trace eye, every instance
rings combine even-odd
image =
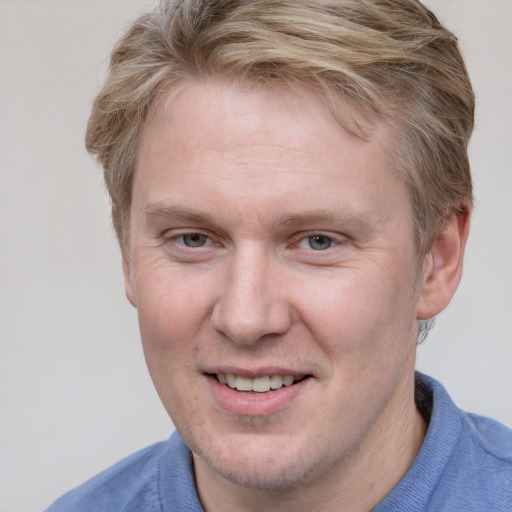
[[[316,250],[324,250],[330,248],[333,242],[329,237],[322,235],[315,235],[307,238],[308,243],[311,249]]]
[[[206,235],[198,233],[193,233],[189,234],[183,235],[181,237],[183,244],[189,247],[202,247],[208,243],[208,238]]]
[[[320,251],[328,249],[336,243],[329,237],[321,234],[318,234],[307,237],[303,239],[298,243],[299,247],[308,249],[312,249],[316,251]]]

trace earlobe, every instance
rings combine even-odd
[[[131,304],[136,307],[135,295],[132,281],[131,270],[131,262],[125,257],[123,257],[122,263],[124,279],[125,288],[125,292],[128,299]]]
[[[422,281],[422,288],[417,310],[417,318],[421,320],[431,319],[445,309],[457,289],[462,273],[464,252],[469,230],[471,208],[465,205],[460,211],[454,213],[436,239],[429,254],[426,258],[424,265]]]

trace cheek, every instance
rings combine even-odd
[[[150,319],[156,326],[168,324],[174,328],[182,328],[188,324],[192,329],[198,322],[190,322],[190,318],[196,318],[205,307],[209,299],[209,292],[212,288],[207,275],[203,272],[189,272],[185,269],[172,264],[163,258],[148,258],[140,263],[136,268],[136,284],[135,291],[140,320],[145,323]]]
[[[193,363],[198,360],[199,345],[201,337],[199,333],[207,315],[201,293],[182,280],[161,277],[148,279],[148,275],[140,277],[145,287],[138,287],[138,315],[143,348],[148,369],[159,396],[168,413],[176,425],[180,424],[182,416],[193,417],[196,424],[201,419],[199,403],[200,397],[197,387],[197,370]]]
[[[415,308],[413,285],[414,281],[412,277],[407,278],[407,271],[401,272],[368,267],[363,270],[348,270],[338,279],[327,279],[308,294],[308,304],[302,303],[301,309],[305,323],[316,339],[332,357],[348,357],[361,359],[361,365],[367,365],[369,361],[389,357],[386,355],[396,353],[395,345],[406,344],[411,335],[411,329],[415,324],[414,312]],[[301,295],[306,296],[303,289]]]
[[[147,361],[151,371],[152,367],[174,367],[178,364],[183,364],[186,357],[190,358],[190,354],[195,350],[200,331],[208,318],[210,307],[210,298],[207,287],[202,280],[189,280],[183,272],[177,273],[164,266],[148,265],[149,271],[142,270],[138,275],[136,290],[138,316],[143,345]]]

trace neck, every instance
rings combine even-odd
[[[200,497],[206,512],[254,512],[264,510],[270,512],[276,511],[282,512],[291,511],[298,512],[314,510],[320,512],[347,510],[354,512],[362,512],[370,510],[379,504],[399,482],[412,465],[421,447],[428,426],[414,404],[414,379],[409,379],[405,386],[411,388],[399,391],[394,397],[408,397],[407,402],[399,401],[395,403],[391,402],[372,428],[364,437],[350,455],[329,470],[311,481],[302,483],[293,489],[279,490],[261,490],[241,487],[226,480],[212,471],[203,461],[194,456],[196,480]]]

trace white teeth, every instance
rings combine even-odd
[[[252,380],[252,390],[256,392],[266,392],[270,391],[270,378],[267,376],[262,377],[256,378]]]
[[[257,377],[253,379],[241,376],[236,376],[232,374],[219,374],[217,376],[218,381],[222,384],[227,384],[228,387],[239,391],[254,392],[258,392],[260,393],[278,389],[284,386],[291,386],[295,380],[294,375],[277,375]]]
[[[252,379],[245,377],[243,377],[237,376],[235,386],[237,390],[242,391],[252,391]]]
[[[287,375],[283,376],[283,385],[286,386],[290,386],[294,381],[294,377],[290,375]]]
[[[226,377],[227,385],[232,388],[236,388],[236,378],[235,376],[231,374],[227,374]]]
[[[283,377],[280,375],[274,375],[270,377],[270,385],[271,389],[278,389],[283,386]]]

